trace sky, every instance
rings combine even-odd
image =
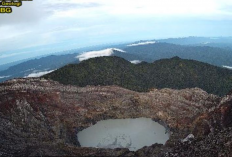
[[[13,14],[0,14],[0,28],[1,32],[0,45],[0,65],[22,59],[70,49],[94,45],[123,42],[142,40],[156,39],[174,37],[199,36],[232,36],[232,0],[34,0],[32,1],[24,1],[22,6],[17,8],[13,7]]]

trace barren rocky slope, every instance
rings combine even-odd
[[[173,147],[167,152],[162,154],[163,157],[171,157],[175,156],[182,157],[190,156],[219,157],[231,157],[232,155],[232,99],[232,95],[228,95],[222,98],[218,106],[213,110],[207,114],[202,114],[204,115],[197,117],[195,130],[193,131],[196,135],[203,132],[204,130],[205,136],[202,133],[200,137],[184,142],[177,142],[174,147]]]
[[[199,141],[198,137],[207,141],[207,135],[221,133],[217,136],[222,136],[226,128],[230,133],[232,96],[228,96],[221,98],[206,92],[198,88],[179,90],[165,89],[157,90],[155,89],[146,93],[140,93],[132,91],[115,86],[95,86],[79,87],[60,84],[56,82],[43,79],[29,79],[16,79],[0,84],[0,156],[10,156],[12,155],[23,156],[27,155],[32,156],[44,155],[57,156],[71,155],[76,156],[170,156],[180,153],[184,153],[180,145],[185,143],[178,142],[192,132]],[[155,144],[149,147],[145,147],[135,152],[131,152],[127,149],[119,149],[81,148],[76,137],[77,132],[103,119],[140,118],[138,117],[146,117],[158,121],[170,130],[171,136],[169,141],[163,146]],[[227,136],[227,144],[231,149],[232,141],[231,136]],[[186,143],[186,151],[193,147],[190,143]]]

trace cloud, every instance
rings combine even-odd
[[[115,48],[111,48],[116,51],[125,53],[126,51],[119,49]]]
[[[110,56],[114,53],[112,48],[108,48],[110,49],[106,49],[98,51],[94,51],[86,52],[82,54],[77,56],[76,58],[78,58],[80,62],[81,61],[86,60],[92,58],[106,56]]]
[[[177,0],[173,1],[167,0],[136,0],[138,1],[130,0],[124,1],[120,0],[116,1],[103,0],[99,0],[97,1],[105,5],[102,7],[102,11],[103,10],[109,14],[118,15],[147,15],[151,16],[168,15],[183,15],[181,16],[188,14],[196,15],[194,14],[203,15],[210,13],[214,13],[217,9],[217,4],[215,1],[209,0],[193,0],[195,1],[189,0]]]
[[[56,70],[49,70],[51,71],[46,71],[42,72],[32,73],[25,77],[40,77],[47,74],[52,72]]]
[[[23,1],[21,7],[12,7],[13,11],[11,14],[5,14],[0,16],[0,22],[1,20],[0,26],[11,25],[25,25],[22,27],[28,27],[28,24],[32,25],[36,25],[41,20],[45,21],[50,18],[55,14],[62,14],[70,10],[74,10],[87,9],[101,6],[101,4],[94,2],[82,2],[82,3],[74,1],[66,0],[68,1],[58,0],[60,1],[54,0],[50,0],[42,1],[38,0],[35,0],[31,1]]]
[[[134,61],[129,61],[133,64],[138,64],[142,62],[139,60],[132,60]]]
[[[227,66],[223,65],[224,68],[231,69],[232,71],[232,67],[231,66]]]
[[[0,22],[1,20],[0,26],[9,25],[19,25],[27,23],[35,23],[47,16],[47,14],[43,9],[41,6],[41,3],[37,0],[33,0],[35,1],[25,1],[21,2],[23,3],[21,7],[12,7],[12,11],[13,10],[11,14],[8,14],[0,15]],[[17,30],[20,30],[20,27],[18,27]]]
[[[50,0],[43,1],[37,0],[32,1],[23,1],[23,5],[17,8],[13,6],[13,14],[0,14],[0,27],[1,33],[0,46],[1,48],[0,53],[5,53],[11,55],[7,58],[20,56],[10,54],[12,50],[21,49],[40,45],[59,44],[59,49],[73,49],[88,46],[112,43],[138,41],[144,39],[154,39],[170,37],[197,36],[232,36],[230,29],[232,24],[232,12],[231,8],[232,4],[232,0],[177,0],[173,1],[167,0],[107,0]],[[33,51],[34,56],[39,56],[41,52]],[[10,60],[6,61],[4,57],[0,62],[9,63]],[[44,53],[55,52],[52,50],[48,50]],[[30,55],[25,53],[24,56]],[[71,48],[70,44],[74,44]]]
[[[101,6],[101,4],[92,2],[84,3],[71,3],[64,2],[60,3],[49,3],[45,5],[44,4],[44,8],[46,8],[46,10],[49,10],[53,12],[58,11],[64,11],[72,9],[92,8]]]
[[[154,41],[149,41],[145,42],[142,42],[128,45],[126,45],[130,47],[131,46],[136,46],[145,45],[157,43]]]
[[[112,56],[114,54],[114,50],[121,52],[125,53],[123,52],[126,52],[120,49],[114,48],[109,48],[107,49],[106,49],[98,51],[94,51],[86,52],[80,55],[79,55],[75,57],[79,59],[79,61],[81,61],[86,60],[92,58],[106,56]]]
[[[11,77],[9,76],[0,76],[0,79]]]

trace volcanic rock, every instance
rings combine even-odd
[[[227,96],[223,98],[210,94],[198,88],[178,90],[168,89],[154,89],[146,93],[139,93],[116,86],[94,86],[80,87],[60,84],[54,81],[37,78],[16,79],[0,84],[0,156],[62,156],[66,155],[81,156],[156,156],[165,155],[166,152],[169,157],[173,150],[178,150],[179,142],[192,132],[195,137],[200,137],[216,133],[215,129],[223,132],[217,136],[223,136],[225,132],[230,130],[222,131],[231,126],[231,96]],[[101,120],[111,119],[140,118],[140,117],[151,118],[156,121],[165,126],[170,133],[170,138],[164,146],[156,144],[149,147],[145,147],[135,152],[120,148],[116,149],[82,148],[78,142],[77,133]],[[191,146],[191,144],[180,143],[183,145]]]
[[[208,128],[208,134],[199,138],[194,139],[190,142],[178,142],[169,150],[165,152],[161,152],[158,156],[167,157],[175,157],[173,156],[184,157],[188,156],[195,157],[201,156],[210,157],[230,157],[232,156],[231,151],[232,153],[232,119],[232,95],[227,95],[227,96],[221,99],[221,101],[217,107],[212,111],[199,117],[197,120],[199,122],[197,122],[194,130],[195,134],[201,130],[205,128]],[[206,127],[201,127],[202,125],[203,123]]]

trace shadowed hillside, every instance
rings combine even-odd
[[[125,88],[141,92],[147,91],[152,88],[167,88],[180,89],[187,88],[198,87],[210,93],[220,95],[224,95],[229,92],[232,87],[232,71],[214,66],[204,63],[192,60],[186,60],[175,57],[168,59],[164,59],[156,61],[153,63],[149,63],[143,62],[136,65],[129,62],[124,59],[117,57],[98,57],[100,58],[95,58],[84,61],[78,64],[72,64],[68,65],[49,74],[44,76],[44,78],[49,78],[64,84],[69,84],[81,86],[92,85],[118,85]]]

